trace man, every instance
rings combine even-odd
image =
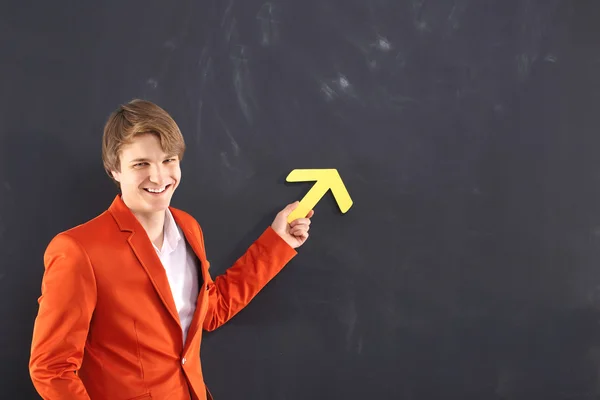
[[[166,111],[151,102],[134,100],[113,112],[105,125],[103,139],[103,160],[106,171],[121,189],[107,211],[92,220],[59,234],[50,242],[44,255],[45,268],[37,318],[34,327],[29,368],[34,387],[44,399],[55,400],[87,399],[112,400],[126,399],[195,400],[212,399],[203,379],[200,357],[202,330],[214,330],[232,318],[297,254],[296,249],[306,241],[313,212],[288,224],[286,219],[299,202],[288,205],[279,212],[272,223],[224,275],[212,279],[205,251],[202,229],[192,216],[169,205],[172,196],[181,181],[180,163],[186,147],[179,128]]]

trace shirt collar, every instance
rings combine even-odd
[[[159,250],[154,244],[154,246],[157,252],[167,254],[169,254],[175,250],[178,244],[181,239],[181,235],[179,231],[178,227],[170,210],[167,207],[165,214],[163,241],[162,249]]]

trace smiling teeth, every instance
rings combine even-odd
[[[147,188],[146,190],[152,193],[159,193],[163,192],[166,188],[167,187],[164,187],[160,189],[153,189]]]

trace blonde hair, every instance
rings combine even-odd
[[[114,180],[111,171],[120,171],[120,150],[123,145],[131,143],[136,136],[149,133],[155,135],[159,140],[163,151],[168,154],[177,155],[181,161],[185,151],[185,143],[179,127],[174,120],[164,109],[149,101],[138,99],[134,99],[128,103],[119,106],[109,117],[105,125],[102,142],[102,158],[105,171],[114,182],[119,186],[118,182]]]

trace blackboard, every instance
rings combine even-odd
[[[106,116],[119,105],[136,97],[154,101],[173,114],[189,145],[182,165],[183,178],[172,204],[193,214],[203,227],[213,274],[224,272],[245,250],[284,205],[303,196],[312,184],[284,182],[292,169],[337,168],[355,204],[343,215],[329,193],[316,205],[310,238],[299,254],[233,321],[204,337],[202,359],[207,384],[217,399],[478,399],[600,399],[600,134],[600,2],[590,1],[526,0],[332,0],[216,1],[202,0],[180,2],[137,1],[1,3],[0,8],[0,317],[0,398],[37,399],[26,369],[43,268],[42,253],[54,234],[94,217],[108,207],[117,190],[102,171],[100,137]]]

